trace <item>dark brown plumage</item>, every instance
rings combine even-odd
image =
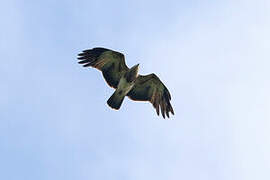
[[[170,103],[171,97],[170,93],[166,87],[155,74],[143,75],[138,75],[138,65],[128,68],[125,63],[125,59],[123,54],[115,51],[103,48],[92,48],[94,49],[84,50],[82,53],[78,54],[78,63],[83,65],[85,67],[93,67],[98,69],[102,72],[103,76],[108,84],[112,87],[116,89],[115,93],[111,96],[107,102],[109,106],[115,109],[119,109],[122,103],[125,96],[128,96],[130,99],[138,101],[147,101],[151,102],[157,113],[159,116],[160,110],[164,119],[166,115],[169,119],[169,113],[174,114],[174,111]]]

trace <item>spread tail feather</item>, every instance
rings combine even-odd
[[[125,97],[125,96],[118,94],[117,91],[115,91],[112,96],[108,99],[107,104],[112,108],[118,110],[120,107]]]

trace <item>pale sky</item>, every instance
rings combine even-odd
[[[1,84],[0,93],[0,179],[7,180],[122,180],[181,180],[270,180],[270,175],[270,35],[270,0],[256,0],[201,1],[197,0],[159,1],[96,1],[65,1],[61,0],[33,1],[10,0],[1,2],[0,11],[0,52],[1,56],[0,77]],[[158,116],[150,103],[132,101],[126,98],[119,111],[112,110],[105,103],[114,90],[107,86],[100,72],[92,68],[86,69],[77,64],[76,55],[82,50],[97,46],[105,47],[125,53],[127,66],[132,66],[140,62],[140,74],[148,74],[154,72],[170,90],[175,114],[170,120],[164,120]]]

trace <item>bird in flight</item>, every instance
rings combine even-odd
[[[108,84],[110,86],[116,90],[108,100],[107,103],[110,107],[117,110],[120,108],[125,96],[127,96],[131,99],[137,101],[147,101],[151,102],[157,113],[159,115],[160,111],[165,120],[165,113],[169,119],[169,112],[174,113],[173,109],[170,103],[171,97],[170,93],[166,87],[161,81],[154,73],[147,75],[139,75],[138,70],[139,64],[135,65],[131,68],[128,68],[125,62],[125,58],[123,54],[112,50],[98,47],[92,49],[84,50],[78,56],[78,63],[83,65],[83,67],[92,67],[96,68],[102,72],[103,76]]]

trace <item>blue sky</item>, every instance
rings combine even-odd
[[[0,13],[0,51],[1,55],[0,78],[2,84],[0,91],[0,179],[13,180],[23,179],[28,180],[90,179],[107,180],[167,179],[172,180],[186,179],[197,180],[268,180],[270,176],[270,132],[270,60],[269,46],[270,38],[270,2],[266,0],[190,1],[61,1],[21,1],[12,0],[1,2]],[[140,62],[140,74],[146,74],[155,72],[166,85],[172,94],[172,103],[176,114],[169,121],[157,116],[150,103],[136,102],[126,99],[119,111],[112,110],[105,103],[114,91],[106,85],[100,72],[94,69],[86,69],[77,64],[76,56],[81,50],[97,46],[107,47],[124,53],[129,67]]]

